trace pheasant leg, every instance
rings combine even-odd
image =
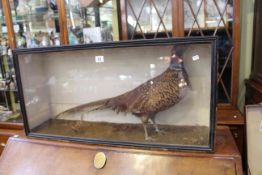
[[[143,126],[145,134],[145,140],[148,141],[154,141],[154,139],[148,135],[147,127],[148,121],[148,116],[142,116],[141,119]]]
[[[167,133],[163,130],[161,130],[159,129],[157,124],[156,123],[154,118],[150,118],[151,122],[152,122],[154,127],[155,127],[155,130],[158,134],[163,135]]]
[[[74,131],[75,132],[79,132],[79,128],[81,125],[83,121],[84,115],[84,113],[82,113],[80,119],[80,121],[78,120],[75,125],[71,126],[71,127]]]

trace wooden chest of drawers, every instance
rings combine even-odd
[[[230,132],[227,127],[220,127],[217,131],[215,153],[191,152],[186,152],[172,151],[125,148],[92,145],[88,145],[55,141],[21,138],[10,138],[0,160],[0,174],[11,175],[17,174],[36,175],[44,175],[48,174],[57,175],[63,174],[64,175],[84,175],[88,174],[107,175],[134,175],[155,175],[161,174],[168,175],[203,175],[207,174],[218,175],[242,175],[241,157]],[[104,152],[107,158],[106,166],[101,169],[94,168],[94,157],[97,152]]]

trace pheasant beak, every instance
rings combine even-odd
[[[178,58],[178,63],[182,63],[184,61],[180,58]]]
[[[160,60],[164,60],[166,64],[167,62],[169,64],[171,62],[172,58],[173,57],[167,56],[162,56],[164,57],[160,57]]]
[[[183,59],[180,58],[174,54],[170,57],[171,56],[166,56],[160,57],[160,60],[164,60],[165,62],[169,64],[171,61],[171,60],[176,59],[176,62],[179,64],[183,62]]]

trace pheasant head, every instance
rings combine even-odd
[[[169,68],[173,70],[182,70],[184,67],[183,62],[183,58],[182,56],[185,50],[186,49],[184,45],[179,45],[181,46],[174,46],[172,50],[172,56],[170,58],[170,63]]]

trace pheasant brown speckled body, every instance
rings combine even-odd
[[[185,88],[183,85],[179,87],[179,83],[184,79],[183,77],[184,71],[175,71],[168,68],[164,73],[152,79],[132,90],[116,98],[111,99],[105,104],[106,108],[111,108],[119,112],[129,112],[135,114],[133,115],[141,116],[149,114],[156,114],[156,113],[167,109],[179,102],[183,97],[182,93]]]
[[[184,49],[179,48],[175,48],[171,57],[170,58],[170,64],[168,68],[161,74],[154,78],[149,80],[136,88],[123,94],[118,96],[81,105],[71,109],[65,111],[57,116],[59,116],[68,113],[72,113],[76,111],[85,111],[90,112],[90,111],[106,109],[111,109],[117,112],[131,113],[136,116],[140,118],[143,124],[145,135],[146,141],[151,139],[148,135],[147,129],[147,125],[149,120],[153,123],[156,130],[156,132],[161,132],[158,128],[154,118],[158,112],[163,111],[175,105],[185,96],[187,88],[190,84],[188,78],[188,77],[183,65],[182,52]]]

